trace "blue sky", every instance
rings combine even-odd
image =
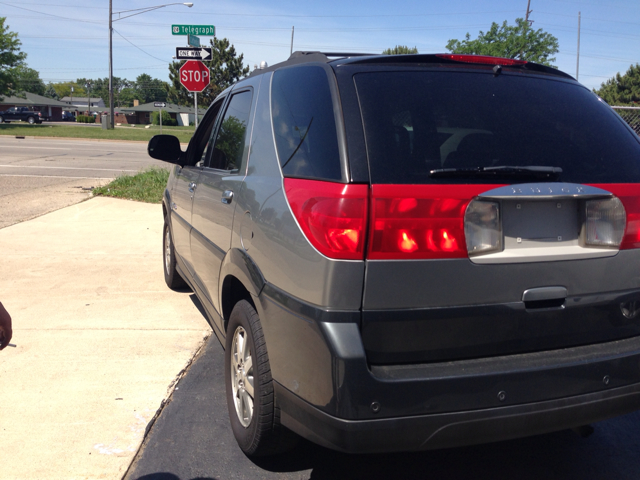
[[[168,65],[175,53],[175,47],[184,46],[186,37],[171,36],[171,24],[215,24],[217,37],[227,37],[251,68],[262,61],[272,65],[289,57],[292,26],[295,26],[294,50],[312,50],[380,53],[383,49],[397,45],[416,46],[420,53],[444,53],[447,41],[453,38],[462,39],[468,31],[473,39],[494,22],[514,22],[515,18],[525,16],[528,0],[497,0],[486,2],[466,0],[432,1],[397,0],[393,1],[316,1],[194,0],[192,9],[182,5],[171,6],[114,22],[114,75],[132,80],[142,73],[168,81]],[[86,0],[82,2],[67,0],[0,0],[0,16],[6,17],[11,30],[18,33],[29,67],[36,69],[45,81],[66,81],[80,78],[103,78],[108,76],[108,0]],[[571,75],[576,76],[578,29],[578,12],[581,12],[581,27],[579,80],[588,87],[595,88],[618,72],[624,73],[631,64],[640,63],[640,0],[531,0],[533,27],[551,33],[559,39],[560,50],[554,64]],[[114,12],[163,4],[162,0],[113,0]]]

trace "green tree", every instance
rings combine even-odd
[[[6,95],[11,95],[15,93],[17,80],[16,76],[18,67],[24,64],[26,54],[20,51],[21,42],[18,38],[18,34],[9,30],[9,26],[5,24],[7,17],[0,17],[0,100]]]
[[[198,93],[198,107],[207,108],[223,90],[248,74],[250,70],[249,66],[243,67],[243,54],[238,54],[227,38],[219,39],[215,37],[209,42],[212,49],[212,59],[204,62],[210,67],[211,78],[209,86],[202,93]],[[188,106],[193,105],[193,94],[187,91],[180,83],[179,70],[184,61],[176,61],[169,64],[169,73],[170,83],[167,88],[167,100],[172,103]]]
[[[558,52],[559,43],[556,37],[540,29],[536,30],[532,29],[527,21],[517,17],[515,25],[509,26],[505,20],[501,26],[494,22],[486,33],[481,31],[477,39],[471,40],[469,32],[463,41],[455,39],[449,40],[446,47],[451,53],[485,55],[524,60],[551,66],[556,59],[551,56]]]
[[[631,105],[640,102],[640,64],[631,65],[624,75],[618,73],[612,78],[602,83],[600,89],[593,91],[609,104],[618,106]]]
[[[417,47],[410,48],[402,45],[398,45],[393,48],[386,49],[381,53],[384,55],[391,55],[412,54],[419,54]]]
[[[66,96],[81,97],[86,97],[86,92],[83,86],[85,83],[71,82],[60,82],[51,84],[60,99]],[[73,92],[70,90],[73,86]]]
[[[40,95],[44,95],[46,87],[39,75],[39,72],[34,69],[30,68],[25,65],[22,65],[16,68],[16,90],[22,92],[27,92]]]
[[[58,95],[52,83],[50,82],[49,82],[46,87],[45,92],[42,94],[46,97],[51,98],[55,100],[59,100],[60,97]]]
[[[240,167],[235,162],[240,159],[242,152],[244,136],[246,131],[246,124],[235,116],[230,116],[222,122],[216,141],[215,148],[219,150],[225,155],[230,169],[235,169]]]
[[[153,78],[149,75],[143,73],[136,78],[135,87],[137,98],[141,104],[159,101],[163,102],[167,100],[167,90],[168,84],[161,80]]]

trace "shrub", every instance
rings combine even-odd
[[[177,126],[177,120],[173,119],[167,111],[162,110],[162,122],[163,126]],[[152,125],[159,125],[159,112],[155,110],[151,115]]]
[[[82,123],[94,123],[96,122],[96,118],[94,116],[88,115],[77,115],[76,120],[77,122]]]

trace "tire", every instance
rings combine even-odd
[[[5,123],[4,117],[0,116],[0,124]]]
[[[27,122],[32,125],[36,123],[36,121],[34,117],[30,116],[27,118]]]
[[[242,300],[235,305],[230,317],[227,329],[225,355],[225,379],[228,410],[232,429],[237,442],[242,451],[249,456],[263,456],[279,454],[290,450],[297,444],[299,437],[280,424],[280,411],[276,403],[267,350],[259,317],[254,309],[248,301]]]
[[[163,234],[163,269],[165,282],[170,289],[176,290],[184,289],[188,285],[178,272],[176,268],[176,259],[172,239],[171,229],[166,218],[165,220]]]

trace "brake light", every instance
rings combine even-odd
[[[368,201],[368,185],[344,184],[320,181],[289,178],[284,178],[284,184],[285,192],[293,213],[307,239],[321,253],[330,258],[340,259],[363,260],[367,219]]]
[[[464,218],[466,207],[474,196],[494,187],[485,185],[373,185],[372,193],[370,237],[367,258],[374,259],[415,259],[464,258],[468,256],[464,228]]]
[[[523,65],[527,63],[527,61],[498,57],[480,55],[458,54],[436,54],[437,57],[459,62],[481,64],[509,66],[518,65]]]

